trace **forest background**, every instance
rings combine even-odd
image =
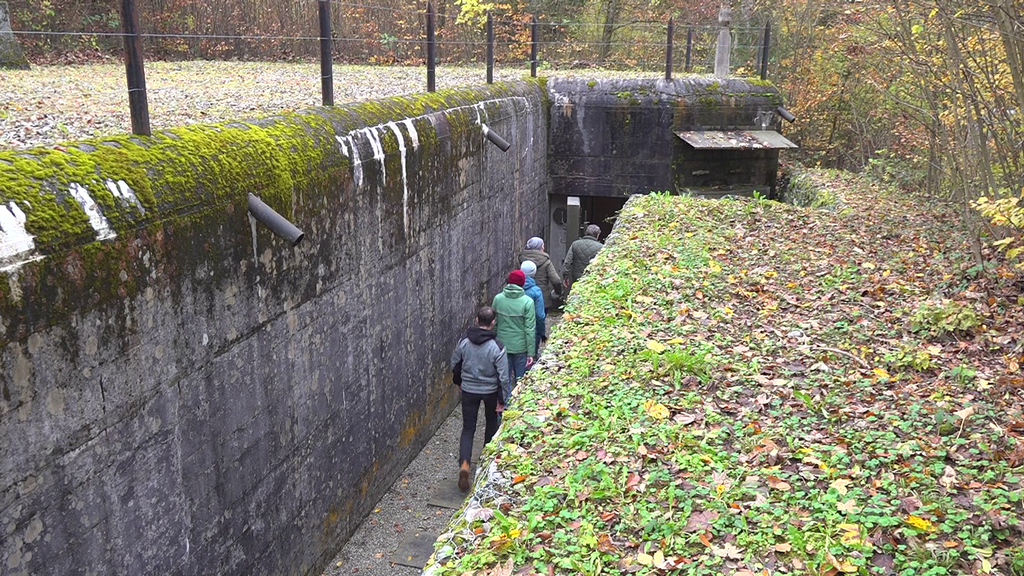
[[[764,23],[770,22],[773,29],[768,73],[799,120],[786,133],[801,145],[801,163],[864,172],[908,190],[959,203],[970,217],[977,207],[986,219],[975,218],[970,234],[980,235],[992,231],[981,223],[992,220],[1012,232],[1002,244],[1013,261],[1024,253],[1019,244],[1024,214],[1017,204],[1024,189],[1024,9],[1020,0],[742,0],[733,2],[734,71],[753,74]],[[655,70],[664,65],[667,19],[674,17],[677,62],[681,61],[688,27],[694,31],[695,72],[712,61],[720,0],[532,0],[528,1],[436,0],[435,5],[441,63],[482,63],[485,16],[490,12],[495,20],[498,65],[520,65],[529,59],[529,20],[535,16],[540,23],[542,68],[593,67]],[[144,48],[148,59],[307,60],[317,58],[317,0],[217,0],[138,0],[142,30],[149,35]],[[34,62],[76,62],[121,56],[119,1],[113,0],[10,0],[13,29],[35,32],[18,36],[26,52]],[[336,62],[423,65],[425,2],[421,0],[331,1]],[[95,32],[87,36],[64,32]]]

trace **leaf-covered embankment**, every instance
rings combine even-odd
[[[834,174],[817,174],[817,181],[842,198],[839,212],[812,211],[764,201],[710,201],[655,195],[631,199],[606,247],[577,286],[540,368],[529,373],[490,452],[496,462],[478,479],[476,492],[439,542],[432,574],[712,574],[841,573],[884,574],[1023,573],[1024,553],[1022,402],[1020,304],[1011,273],[995,270],[980,278],[955,226],[956,213]]]

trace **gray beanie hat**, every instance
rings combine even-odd
[[[520,270],[528,277],[534,277],[537,270],[536,264],[529,260],[525,260],[521,265]]]
[[[542,248],[543,244],[543,240],[539,237],[531,237],[526,244],[526,249],[533,250],[538,250]]]

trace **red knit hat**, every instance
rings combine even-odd
[[[510,272],[507,279],[508,284],[513,284],[517,285],[521,287],[525,285],[525,274],[520,270],[515,270]]]

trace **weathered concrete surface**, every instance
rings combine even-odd
[[[496,291],[522,239],[542,232],[546,221],[547,113],[541,84],[515,83],[313,111],[249,124],[179,129],[141,139],[125,137],[52,150],[0,153],[0,539],[0,574],[317,574],[453,407],[454,388],[444,382],[446,361],[473,308]],[[293,249],[247,219],[246,194],[252,190],[305,231],[307,240]],[[483,140],[481,120],[513,141],[507,154]]]
[[[0,1],[0,68],[23,69],[30,69],[29,63],[25,57],[17,40],[12,31],[9,14],[10,14],[7,2]]]
[[[552,99],[549,159],[552,193],[570,196],[608,196],[621,197],[654,191],[680,191],[691,186],[713,186],[740,184],[768,185],[769,177],[773,183],[777,160],[777,151],[711,152],[695,150],[673,133],[688,130],[758,130],[779,128],[779,119],[772,112],[782,101],[777,89],[768,82],[688,76],[670,81],[611,79],[593,81],[555,78],[549,79],[549,91]]]

